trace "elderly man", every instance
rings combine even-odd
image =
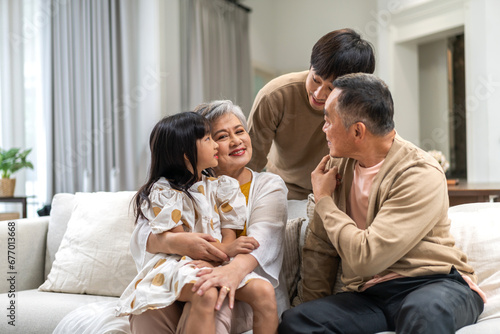
[[[392,97],[386,85],[372,74],[348,74],[333,81],[334,88],[325,105],[325,124],[323,128],[329,146],[329,156],[325,156],[311,175],[313,190],[316,206],[303,254],[303,296],[305,303],[285,312],[279,329],[279,333],[373,333],[390,330],[400,333],[453,333],[461,327],[474,323],[484,308],[483,295],[475,283],[477,279],[464,254],[454,246],[454,240],[450,233],[450,221],[447,215],[448,206],[447,187],[444,173],[437,161],[422,150],[398,136],[394,128]],[[332,289],[340,262],[344,292],[332,296]]]

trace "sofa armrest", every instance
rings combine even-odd
[[[15,284],[15,290],[18,291],[37,288],[45,281],[44,272],[46,245],[48,225],[50,217],[45,217],[21,219],[9,221],[0,221],[0,272],[7,278],[0,280],[0,293],[7,293],[11,288],[11,284]]]

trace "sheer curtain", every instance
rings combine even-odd
[[[3,0],[0,3],[0,70],[1,74],[0,87],[0,112],[1,118],[0,135],[0,146],[4,149],[9,149],[15,147],[25,148],[24,113],[25,108],[24,103],[25,99],[24,80],[24,44],[23,23],[19,18],[23,18],[23,1]],[[17,180],[15,194],[24,194],[24,189],[21,189],[24,184],[25,175],[25,171],[14,174]]]
[[[53,67],[54,102],[53,111],[54,133],[54,164],[53,168],[55,192],[134,190],[137,186],[136,178],[137,122],[139,101],[144,99],[140,90],[137,62],[138,36],[135,30],[138,1],[76,1],[67,1],[53,18]]]
[[[51,127],[50,115],[51,103],[51,67],[50,44],[51,11],[44,0],[2,0],[0,4],[0,111],[0,147],[7,149],[12,147],[31,148],[33,152],[27,157],[34,165],[34,170],[24,169],[13,175],[17,178],[15,196],[28,195],[28,215],[32,215],[51,198],[52,191],[51,184],[51,176],[48,172],[51,159],[51,151],[46,149],[50,141]]]
[[[181,0],[181,34],[182,38],[181,55],[182,109],[189,110],[202,102],[215,99],[229,99],[241,106],[244,112],[248,114],[251,107],[251,71],[249,41],[249,13],[235,5],[223,0]]]

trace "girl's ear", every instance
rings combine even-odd
[[[194,171],[194,170],[186,154],[184,152],[184,158],[186,167],[193,175]]]

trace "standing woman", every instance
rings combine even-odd
[[[219,146],[218,153],[218,165],[215,171],[218,176],[225,175],[235,178],[239,182],[240,188],[247,200],[247,216],[244,230],[240,233],[240,238],[254,238],[260,245],[249,254],[239,254],[227,265],[211,269],[204,270],[194,289],[201,293],[212,287],[229,287],[219,291],[219,298],[228,297],[230,303],[225,303],[222,309],[217,312],[216,325],[216,333],[237,333],[252,329],[252,313],[248,305],[234,302],[234,292],[244,276],[253,271],[268,279],[275,288],[279,316],[289,306],[287,288],[279,276],[283,257],[283,247],[284,233],[287,216],[287,189],[283,181],[279,176],[269,173],[257,173],[245,167],[252,157],[252,145],[247,130],[246,119],[240,108],[229,101],[214,101],[198,106],[195,111],[209,119],[212,129],[212,136]],[[132,237],[131,250],[139,270],[156,253],[186,254],[195,259],[212,260],[226,260],[227,256],[209,243],[210,239],[207,235],[193,233],[177,235],[168,232],[156,235],[151,233],[151,229],[147,223],[139,222]],[[180,302],[164,309],[147,311],[140,315],[130,317],[131,328],[134,333],[182,333],[185,318],[189,311]],[[230,310],[234,303],[234,313]]]

